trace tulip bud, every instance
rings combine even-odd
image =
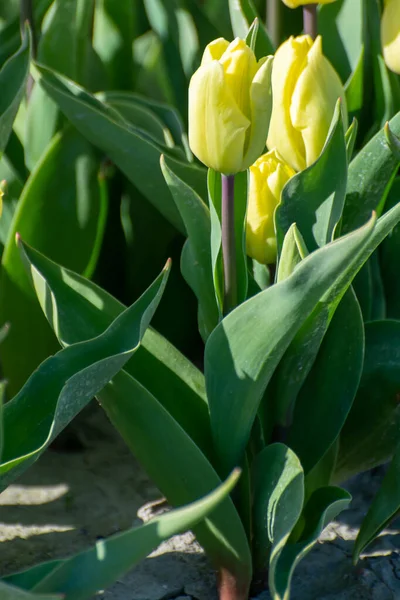
[[[400,5],[399,0],[386,0],[381,22],[381,35],[384,59],[389,69],[400,75]]]
[[[275,149],[261,156],[250,168],[246,230],[246,238],[247,254],[262,264],[273,264],[276,260],[277,246],[274,222],[274,212],[281,199],[281,195],[283,188],[295,172],[282,158]]]
[[[210,43],[205,49],[201,65],[191,79],[189,89],[189,143],[193,152],[201,162],[219,172],[226,174],[233,174],[247,169],[264,150],[271,111],[271,97],[270,84],[272,57],[263,58],[258,63],[253,52],[239,37],[230,43],[221,38]]]
[[[347,113],[344,89],[339,77],[329,61],[322,53],[322,41],[319,35],[314,42],[310,36],[305,35],[297,37],[292,37],[282,44],[275,55],[272,73],[273,106],[267,144],[268,148],[276,148],[286,162],[299,172],[317,160],[323,148],[328,134],[338,98],[342,99],[342,113],[347,129]]]
[[[283,0],[284,4],[285,4],[290,8],[295,8],[309,4],[328,4],[333,2],[337,0]]]

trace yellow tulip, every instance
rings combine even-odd
[[[272,57],[266,57],[257,62],[253,51],[239,37],[230,43],[221,37],[210,43],[205,49],[201,64],[191,79],[189,89],[189,144],[196,157],[208,167],[225,174],[233,174],[246,169],[256,160],[265,147],[271,110],[271,95],[270,84]]]
[[[396,73],[400,74],[400,5],[399,0],[386,0],[381,22],[381,36],[383,48],[383,55],[388,68]]]
[[[295,8],[309,4],[328,4],[333,2],[337,0],[283,0],[284,4],[285,4],[290,8]]]
[[[246,238],[247,254],[262,264],[273,264],[276,260],[277,246],[274,222],[274,212],[281,199],[281,195],[283,188],[295,172],[282,158],[275,149],[261,156],[250,168],[246,232]]]
[[[341,97],[343,116],[347,128],[347,114],[344,88],[337,73],[322,52],[322,41],[320,36],[314,41],[307,35],[292,37],[282,44],[275,54],[272,72],[273,107],[267,143],[268,148],[276,148],[286,162],[298,171],[303,170],[317,160],[325,143],[338,98]]]

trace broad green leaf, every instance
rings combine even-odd
[[[219,479],[213,467],[199,448],[181,427],[153,396],[133,378],[125,372],[121,372],[98,396],[101,404],[113,424],[156,485],[174,507],[191,501],[208,492],[219,483]],[[227,499],[204,524],[197,526],[194,530],[197,538],[217,567],[223,567],[234,576],[238,578],[239,585],[248,586],[251,569],[251,560],[245,530],[231,499]]]
[[[25,90],[29,73],[30,53],[30,34],[28,29],[25,29],[24,35],[20,49],[5,63],[0,72],[0,88],[2,91],[0,95],[0,158],[6,146],[12,130],[13,123]]]
[[[380,214],[383,209],[390,187],[397,172],[399,163],[393,154],[386,140],[384,130],[381,130],[366,144],[349,165],[347,192],[342,221],[342,232],[346,233],[358,227],[368,219],[371,211],[376,210]],[[389,123],[391,131],[396,135],[400,136],[400,112]]]
[[[352,158],[353,154],[358,131],[358,121],[354,118],[351,124],[346,133],[345,137],[346,141],[347,155],[348,162],[350,162]]]
[[[231,466],[241,463],[260,400],[274,371],[293,338],[322,298],[335,285],[339,285],[355,265],[357,258],[372,238],[375,225],[373,218],[365,227],[316,251],[301,262],[290,277],[260,293],[237,308],[220,323],[207,341],[205,355],[205,368],[207,392],[210,408],[211,423],[218,462],[222,472],[227,472]]]
[[[61,110],[71,122],[88,140],[107,154],[138,189],[177,229],[184,233],[184,226],[161,172],[159,162],[161,153],[168,153],[168,149],[160,146],[129,124],[115,111],[63,76],[41,66],[37,66],[40,84],[57,103]],[[202,196],[206,198],[205,183],[205,172],[203,168],[176,160],[173,164],[175,173]]]
[[[134,88],[137,72],[133,59],[133,43],[136,37],[142,33],[145,26],[145,21],[144,9],[140,3],[133,3],[129,0],[98,0],[96,4],[93,31],[93,46],[95,51],[100,58],[107,72],[107,76],[111,89],[129,90]]]
[[[212,513],[227,496],[236,484],[239,474],[235,471],[229,479],[206,496],[185,507],[177,509],[156,518],[142,526],[130,529],[126,531],[97,542],[96,546],[65,560],[56,561],[51,571],[34,585],[32,589],[42,595],[36,600],[44,600],[50,597],[42,597],[46,593],[60,593],[65,600],[86,600],[98,591],[106,588],[119,578],[145,557],[163,541],[192,527]],[[7,578],[12,581],[17,581],[22,576],[29,575],[29,571]],[[39,569],[34,567],[33,571]],[[36,599],[35,595],[32,600]]]
[[[194,292],[199,302],[199,316],[203,325],[206,339],[217,324],[219,316],[213,284],[210,242],[211,229],[210,214],[208,207],[196,193],[179,178],[169,166],[168,159],[162,156],[161,165],[163,173],[182,218],[188,235],[188,239],[183,250],[181,262],[181,268],[183,276]]]
[[[354,563],[357,563],[363,550],[398,516],[400,509],[400,451],[398,446],[387,472],[386,473],[381,486],[370,507],[366,516],[363,521],[354,546],[353,555]]]
[[[277,443],[266,447],[255,458],[252,471],[254,482],[254,506],[253,510],[254,526],[254,538],[255,570],[261,574],[269,567],[270,577],[274,579],[276,566],[280,555],[302,512],[304,497],[304,478],[303,471],[300,461],[292,450],[283,444]],[[272,545],[270,553],[268,551]]]
[[[339,513],[348,508],[352,497],[344,490],[334,487],[325,487],[317,490],[307,503],[302,517],[303,523],[303,532],[299,540],[295,543],[289,543],[283,548],[273,571],[270,572],[269,585],[274,600],[290,600],[290,585],[294,570],[298,564],[316,543],[323,530]]]
[[[386,313],[388,318],[395,319],[400,319],[400,280],[398,266],[400,251],[400,225],[398,224],[387,237],[382,244],[380,248],[380,269],[384,288],[386,304]],[[394,182],[388,198],[387,207],[389,209],[400,201],[400,179],[396,179]]]
[[[365,63],[365,57],[364,45],[361,49],[358,62],[354,69],[354,70],[346,84],[345,89],[346,95],[347,109],[350,117],[361,119],[361,112],[363,108],[364,94]]]
[[[146,470],[172,504],[179,505],[189,502],[208,492],[220,482],[206,455],[211,453],[208,409],[203,394],[201,374],[165,340],[149,329],[135,358],[126,365],[130,373],[122,371],[99,396],[102,406]],[[25,245],[26,261],[31,260],[32,275],[41,305],[61,340],[81,339],[91,332],[101,330],[110,319],[110,314],[121,312],[121,305],[95,285],[55,265]],[[199,540],[218,565],[223,565],[248,586],[251,562],[245,532],[232,502],[227,500],[215,514],[215,518],[195,530]]]
[[[100,165],[90,145],[75,130],[69,129],[56,136],[25,186],[10,228],[8,239],[2,259],[0,310],[0,322],[9,321],[12,326],[10,335],[1,349],[4,372],[9,381],[11,393],[15,393],[41,361],[55,351],[58,346],[55,338],[42,315],[19,255],[14,239],[17,232],[29,243],[61,263],[90,276],[95,267],[94,254],[98,253],[98,247],[104,231],[107,202],[98,178]]]
[[[208,454],[211,444],[211,437],[207,402],[203,374],[163,337],[150,327],[146,332],[141,345],[135,355],[134,359],[127,364],[125,368],[139,383],[149,390],[203,451]],[[23,246],[25,259],[30,268],[41,307],[62,345],[68,345],[94,337],[102,333],[125,308],[122,304],[98,286],[73,272],[59,266],[25,244]]]
[[[287,442],[299,458],[305,473],[309,472],[324,455],[339,435],[349,412],[358,389],[363,366],[364,352],[364,332],[361,312],[353,290],[349,289],[339,304],[323,340],[314,364],[297,398],[292,423],[290,427]]]
[[[27,107],[25,127],[24,145],[26,165],[31,172],[47,148],[56,132],[59,118],[59,111],[57,105],[39,85],[35,84],[31,93]]]
[[[371,320],[373,287],[370,261],[367,261],[365,264],[355,277],[352,285],[356,295],[362,312],[364,322]]]
[[[331,130],[323,151],[318,160],[306,170],[294,176],[286,185],[283,190],[281,202],[277,208],[275,214],[278,246],[281,250],[285,234],[295,222],[303,237],[305,244],[310,252],[330,242],[333,238],[334,229],[341,217],[346,192],[347,172],[347,157],[344,128],[339,101],[333,118]],[[335,164],[335,169],[331,169],[331,164]]]
[[[110,106],[116,109],[122,116],[139,129],[148,134],[159,144],[164,144],[169,147],[174,147],[174,142],[171,133],[159,117],[149,108],[132,100],[131,95],[127,93],[124,94],[112,92],[103,94],[96,96]]]
[[[112,324],[101,335],[90,340],[72,345],[49,358],[34,372],[20,392],[5,405],[3,413],[4,437],[2,460],[0,467],[0,489],[4,489],[29,466],[36,461],[51,442],[80,411],[123,367],[137,349],[161,298],[166,283],[168,272],[167,268],[138,301],[116,318]]]
[[[324,53],[333,65],[344,83],[348,80],[352,73],[356,70],[363,42],[363,29],[364,25],[363,10],[364,12],[363,0],[339,0],[331,4],[321,5],[319,9],[318,22],[318,30],[323,39]]]
[[[144,4],[147,16],[152,29],[155,31],[160,40],[162,45],[164,61],[168,78],[171,82],[171,86],[174,98],[174,103],[178,108],[182,115],[186,116],[187,110],[187,92],[188,80],[183,67],[183,61],[180,51],[180,40],[182,33],[179,26],[177,6],[174,0],[166,3],[161,0],[144,0]],[[196,54],[196,45],[197,41],[195,31],[193,36],[193,26],[191,22],[190,28],[187,32],[189,39],[187,50],[189,53],[189,60],[193,61],[193,43]]]
[[[224,281],[223,274],[222,241],[222,186],[221,175],[209,168],[208,175],[208,185],[211,228],[211,259],[215,293],[220,314],[223,314]],[[245,244],[245,223],[247,207],[247,172],[242,172],[235,175],[234,190],[235,247],[236,251],[237,286],[236,296],[238,304],[243,303],[247,296],[248,284],[247,260]]]
[[[100,96],[107,104],[114,105],[122,103],[141,107],[148,110],[159,118],[167,130],[172,136],[175,145],[182,145],[185,149],[189,161],[193,158],[187,142],[187,136],[185,132],[182,120],[179,114],[174,108],[169,105],[136,93],[120,92],[113,91],[104,93]]]
[[[94,53],[91,41],[95,4],[94,0],[54,0],[50,10],[46,17],[38,47],[38,62],[62,73],[66,76],[92,90],[100,89],[104,87],[103,79],[99,73],[98,57]]]
[[[265,394],[274,398],[275,409],[277,422],[284,427],[289,426],[292,420],[292,413],[295,402],[302,385],[310,371],[328,326],[341,299],[355,276],[395,225],[399,222],[400,215],[400,204],[394,207],[379,220],[370,241],[352,264],[347,267],[343,275],[320,301],[296,334],[280,362],[271,382],[271,389]]]
[[[13,586],[0,581],[0,593],[2,600],[62,600],[62,596],[58,595],[50,594],[52,595],[45,594],[41,594],[31,593],[17,588]]]
[[[365,327],[366,341],[364,367],[359,389],[352,408],[341,433],[338,459],[334,478],[336,482],[344,481],[356,473],[370,469],[389,460],[398,446],[400,427],[400,407],[398,395],[400,387],[400,359],[398,350],[400,346],[400,321],[386,320],[367,323]]]
[[[254,19],[258,18],[259,22],[259,30],[257,35],[256,48],[256,55],[258,59],[265,56],[270,55],[274,53],[274,49],[262,19],[260,19],[255,8],[252,0],[229,0],[229,9],[233,32],[235,37],[246,39],[247,36]]]

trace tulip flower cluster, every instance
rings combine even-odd
[[[250,167],[247,228],[247,249],[249,256],[266,265],[276,260],[276,244],[274,226],[274,210],[279,203],[283,187],[296,171],[304,170],[318,159],[326,140],[337,101],[341,99],[344,122],[347,126],[346,100],[342,83],[333,67],[323,54],[321,36],[314,41],[309,35],[303,35],[286,41],[277,51],[274,58],[266,57],[258,61],[244,40],[236,39],[231,43],[221,38],[206,46],[200,67],[192,78],[189,90],[189,142],[193,152],[206,166],[226,175],[235,174]],[[270,152],[259,158],[266,145]]]

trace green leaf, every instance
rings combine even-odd
[[[321,300],[296,334],[280,362],[271,382],[271,389],[267,391],[267,396],[272,396],[274,400],[277,421],[281,426],[286,427],[292,422],[292,413],[295,402],[302,385],[310,371],[330,321],[341,299],[355,276],[399,220],[400,216],[400,204],[394,207],[379,220],[370,241],[364,248],[355,261],[345,269],[344,274]],[[269,428],[266,423],[263,424]]]
[[[246,39],[253,21],[258,17],[259,27],[256,43],[256,51],[255,51],[257,59],[274,53],[274,49],[262,19],[258,15],[253,3],[252,0],[229,0],[229,9],[233,32],[235,37]]]
[[[193,159],[188,143],[182,120],[179,114],[174,108],[169,105],[135,93],[129,92],[110,91],[112,92],[104,92],[100,97],[105,103],[116,106],[122,104],[134,105],[148,110],[162,122],[168,132],[172,137],[175,145],[182,145],[185,149],[189,161]]]
[[[213,467],[199,448],[181,427],[153,396],[126,372],[121,372],[99,395],[100,402],[114,426],[119,432],[135,456],[143,466],[150,477],[172,505],[177,506],[190,502],[210,491],[220,481]],[[224,567],[232,576],[237,577],[239,586],[243,585],[245,590],[251,576],[251,559],[245,531],[242,523],[231,499],[227,499],[204,524],[197,526],[194,530],[196,537],[214,563],[216,567]]]
[[[29,73],[30,53],[30,33],[26,28],[20,49],[5,63],[0,72],[0,88],[2,91],[0,95],[0,158],[6,146],[12,130],[12,126],[25,90]]]
[[[8,321],[12,324],[11,332],[2,349],[2,363],[5,375],[9,379],[11,393],[15,393],[40,362],[56,350],[58,345],[40,310],[14,241],[15,234],[19,232],[24,239],[63,264],[88,275],[93,272],[104,229],[107,206],[107,200],[104,194],[103,184],[99,182],[98,175],[100,166],[91,146],[74,130],[68,129],[55,138],[25,186],[12,222],[2,260],[0,310],[0,323]]]
[[[290,585],[294,570],[298,564],[317,542],[319,537],[324,529],[339,513],[348,508],[351,498],[347,492],[339,488],[333,487],[324,487],[315,491],[306,505],[304,513],[302,517],[303,523],[303,532],[299,540],[295,543],[289,543],[283,549],[277,561],[274,571],[270,573],[269,584],[274,600],[289,600],[290,596]]]
[[[292,450],[283,444],[277,443],[266,447],[256,457],[253,464],[254,492],[254,539],[255,569],[261,576],[269,564],[270,579],[275,580],[275,571],[280,555],[302,512],[304,497],[304,478],[303,471],[300,461]],[[272,545],[270,553],[267,552],[270,545]]]
[[[309,254],[301,234],[297,227],[296,223],[293,223],[287,231],[283,241],[281,255],[279,259],[277,274],[277,283],[281,282],[292,274],[296,266]]]
[[[349,166],[347,192],[342,221],[342,232],[346,233],[356,228],[365,222],[373,210],[377,210],[379,215],[382,211],[391,185],[398,169],[399,161],[392,153],[386,139],[383,128],[362,149],[353,160]],[[389,122],[391,132],[396,136],[400,136],[400,113]]]
[[[356,473],[367,470],[385,462],[390,459],[398,445],[400,428],[400,407],[398,395],[400,387],[400,359],[398,350],[400,346],[400,321],[386,320],[367,323],[365,327],[366,343],[363,373],[357,395],[340,437],[339,453],[334,480],[338,482],[344,481]]]
[[[59,111],[57,105],[39,85],[35,84],[31,93],[27,107],[25,126],[24,147],[26,165],[31,172],[46,150],[56,132],[59,115]]]
[[[101,0],[96,2],[93,32],[93,46],[95,51],[100,58],[107,72],[107,76],[111,89],[126,90],[133,89],[136,80],[137,70],[133,60],[133,43],[136,37],[142,33],[145,17],[143,7],[138,4],[134,4],[128,0],[120,0],[116,2],[112,0]]]
[[[235,485],[239,476],[239,472],[234,472],[227,481],[220,485],[211,493],[190,505],[172,511],[156,518],[142,526],[130,529],[126,531],[97,542],[96,546],[65,560],[57,561],[52,570],[34,585],[33,590],[42,594],[59,592],[65,600],[85,600],[95,594],[98,590],[106,588],[119,578],[145,557],[164,540],[189,529],[212,513],[216,508],[228,495]],[[9,578],[18,582],[19,577],[29,575],[29,571]],[[42,596],[37,600],[46,600]],[[33,571],[39,568],[34,566]]]
[[[45,361],[32,375],[17,396],[6,404],[3,411],[4,437],[2,460],[0,467],[0,488],[4,489],[29,466],[36,461],[51,442],[85,405],[118,373],[135,352],[154,313],[160,300],[167,280],[168,270],[166,269],[138,301],[116,318],[106,331],[99,336],[88,341],[75,344],[59,352]]]
[[[363,521],[354,546],[353,555],[353,562],[357,563],[363,550],[398,516],[400,509],[400,449],[398,448],[395,453],[389,468],[384,478],[381,486],[370,507],[366,516]]]
[[[126,367],[129,373],[122,371],[99,396],[102,406],[146,470],[172,504],[179,505],[189,502],[208,492],[219,483],[218,477],[205,455],[211,454],[208,408],[204,396],[202,375],[165,340],[154,331],[148,330],[143,341],[143,345]],[[26,258],[32,262],[32,275],[41,305],[60,339],[83,339],[90,332],[101,330],[110,319],[110,314],[122,311],[119,303],[95,285],[55,265],[25,245]],[[227,500],[215,514],[210,522],[196,528],[196,535],[216,564],[223,565],[243,582],[245,588],[250,578],[251,561],[245,532],[231,500]]]
[[[349,412],[358,389],[363,366],[364,352],[364,332],[361,312],[354,292],[350,289],[342,299],[324,337],[315,362],[298,396],[287,442],[299,458],[305,472],[308,473],[324,455],[339,435]]]
[[[103,332],[118,315],[122,313],[125,307],[108,293],[90,281],[56,264],[24,243],[23,248],[26,262],[29,266],[41,307],[62,345],[68,345],[95,337]],[[139,383],[149,390],[204,452],[209,452],[211,437],[207,401],[205,391],[204,377],[200,371],[163,337],[150,327],[146,332],[133,361],[129,362],[125,368]]]
[[[66,78],[42,66],[37,66],[40,84],[57,103],[61,110],[72,123],[88,140],[107,154],[138,189],[179,231],[185,232],[181,218],[162,175],[159,162],[161,153],[168,153],[168,148],[159,146],[136,128],[125,121],[118,112],[112,109]],[[175,172],[202,197],[206,197],[205,182],[205,172],[203,168],[176,160],[173,163]]]
[[[284,188],[281,201],[275,213],[278,246],[281,250],[285,234],[295,222],[303,237],[306,246],[310,252],[326,244],[332,240],[335,227],[340,219],[342,213],[346,191],[347,173],[347,156],[344,129],[340,106],[338,101],[333,119],[330,133],[323,151],[318,160],[312,166],[293,177]],[[330,168],[335,163],[335,169]]]
[[[327,4],[319,6],[318,25],[318,30],[323,39],[324,53],[333,65],[344,83],[346,82],[353,72],[356,70],[363,43],[363,29],[364,25],[363,12],[364,11],[363,0],[339,0],[332,4]]]
[[[48,13],[38,47],[38,62],[58,71],[80,84],[94,90],[104,87],[104,79],[99,72],[99,60],[93,50],[91,42],[95,4],[94,0],[54,0],[51,9]]]
[[[7,584],[0,581],[0,592],[2,600],[62,600],[62,595],[55,595],[41,594],[31,593],[17,588],[11,585],[7,585]]]
[[[346,84],[345,88],[347,107],[350,118],[361,118],[362,108],[363,110],[364,92],[365,64],[364,54],[365,56],[364,45],[361,49],[358,62],[354,69],[354,70]]]
[[[220,323],[207,341],[205,355],[205,370],[207,391],[215,449],[222,472],[228,471],[231,465],[237,465],[241,463],[260,400],[275,369],[296,333],[326,293],[346,280],[359,255],[370,241],[374,230],[374,219],[367,226],[316,251],[301,262],[290,277],[260,293],[237,308]]]
[[[400,319],[400,279],[398,275],[398,265],[400,253],[400,226],[398,223],[381,245],[380,250],[380,267],[384,289],[386,302],[386,313],[388,318],[395,319]],[[400,199],[400,179],[396,179],[393,184],[387,203],[387,208],[389,209],[396,205]]]
[[[199,313],[206,338],[216,326],[219,318],[214,289],[213,285],[211,259],[210,240],[211,231],[210,212],[207,206],[198,195],[177,176],[168,164],[168,159],[162,156],[161,165],[163,173],[182,218],[188,235],[188,239],[183,250],[181,262],[181,268],[183,276],[194,292],[199,302]]]

